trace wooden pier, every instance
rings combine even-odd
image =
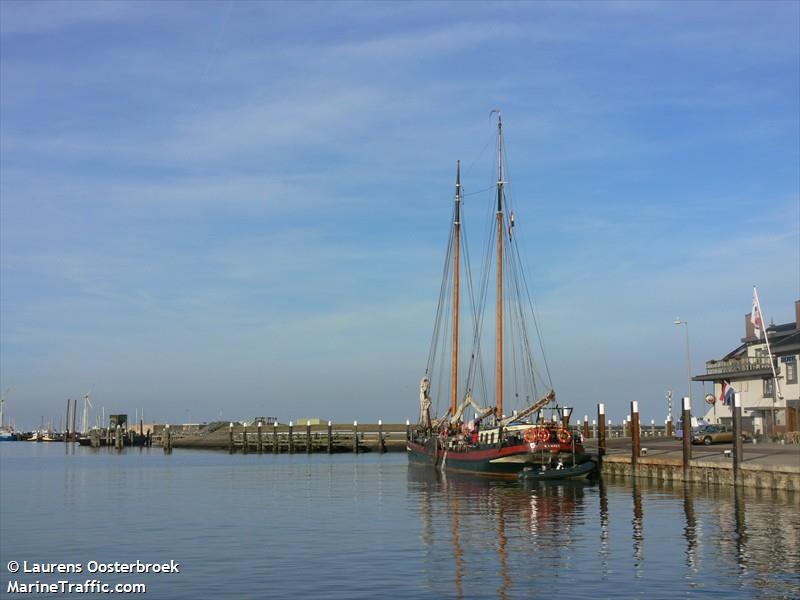
[[[410,426],[403,424],[379,423],[323,424],[315,425],[299,424],[250,424],[246,425],[222,422],[212,423],[196,431],[185,432],[179,427],[165,427],[153,433],[152,445],[173,448],[198,448],[225,450],[232,453],[237,452],[259,454],[326,453],[395,452],[404,451]]]

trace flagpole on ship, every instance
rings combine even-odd
[[[760,338],[760,331],[763,331],[768,352],[769,360],[773,375],[774,387],[772,398],[772,432],[774,435],[776,426],[775,409],[776,398],[782,398],[774,362],[769,342],[766,325],[764,320],[756,285],[753,286],[754,302],[754,311],[757,311],[758,315],[757,319],[760,321],[760,326],[757,330]],[[751,314],[751,320],[755,317]]]

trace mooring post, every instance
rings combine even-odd
[[[598,470],[602,465],[603,458],[606,452],[606,431],[605,408],[604,403],[599,403],[597,409],[598,435],[597,433],[598,461]]]
[[[289,454],[294,454],[293,426],[293,421],[290,421],[288,427],[288,450]]]
[[[116,425],[115,436],[115,441],[117,450],[121,450],[123,446],[123,439],[120,425]]]
[[[651,437],[656,437],[655,419],[651,419]]]
[[[382,420],[378,419],[378,426],[379,448],[379,453],[385,453],[385,447],[383,431]]]
[[[671,438],[673,434],[673,428],[671,415],[668,415],[668,417],[665,422],[666,428],[666,437]]]
[[[357,420],[353,422],[353,453],[358,454],[359,451],[358,446],[358,424]]]
[[[242,431],[242,448],[243,454],[247,454],[248,452],[248,444],[247,429],[246,425],[244,425]]]
[[[262,455],[263,450],[262,427],[262,423],[260,420],[257,424],[257,453]]]
[[[229,424],[229,453],[234,453],[234,443],[233,424],[231,421]]]
[[[627,414],[625,421],[624,420],[625,429],[624,429],[626,438],[627,437],[632,437],[631,417],[630,413],[628,416]]]
[[[170,440],[169,438],[170,434],[169,425],[165,424],[162,436],[162,447],[164,454],[169,454],[169,449]]]
[[[682,433],[683,465],[684,481],[686,481],[691,457],[691,438],[692,434],[691,417],[691,405],[689,397],[683,397],[682,424]]]
[[[567,407],[563,407],[562,410],[562,427],[565,429],[569,430],[570,425],[569,424],[570,411]]]
[[[589,436],[589,426],[588,415],[584,415],[583,425],[583,429],[582,434],[584,439],[587,439]]]
[[[631,401],[631,412],[632,420],[630,424],[632,441],[631,447],[632,465],[635,473],[641,451],[639,423],[639,410],[637,401]]]
[[[411,435],[410,422],[407,418],[406,423],[406,435],[407,441],[410,441],[411,439]]]
[[[310,455],[312,451],[311,434],[311,427],[310,420],[306,420],[306,453]]]
[[[596,439],[597,437],[597,420],[593,418],[592,423],[592,438]]]
[[[332,421],[329,420],[327,424],[327,454],[332,454],[333,450],[332,427]]]
[[[276,455],[279,451],[278,436],[278,425],[277,421],[273,423],[273,434],[272,453]]]
[[[741,422],[742,414],[740,392],[735,392],[734,396],[733,417],[733,477],[735,486],[741,484],[741,474],[740,470],[743,457],[743,451],[742,428]]]

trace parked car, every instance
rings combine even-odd
[[[692,440],[692,444],[699,444],[710,445],[714,443],[731,443],[733,440],[733,432],[729,427],[721,425],[716,425],[712,424],[697,428],[693,431]],[[747,435],[742,432],[742,438],[747,440]]]

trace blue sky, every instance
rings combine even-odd
[[[676,316],[689,320],[694,373],[735,346],[742,335],[753,283],[759,286],[765,315],[779,323],[793,320],[793,302],[800,297],[800,5],[795,2],[447,3],[3,2],[0,7],[0,372],[9,413],[22,428],[63,414],[65,399],[91,391],[98,407],[165,420],[318,416],[339,421],[416,418],[418,381],[426,362],[452,199],[455,160],[462,159],[466,192],[484,190],[492,181],[490,109],[503,109],[512,196],[559,399],[583,415],[603,400],[612,419],[626,415],[629,400],[639,399],[644,418],[665,418],[664,390],[686,391],[684,332],[671,323]],[[479,241],[487,199],[479,193],[466,199],[473,241]]]

